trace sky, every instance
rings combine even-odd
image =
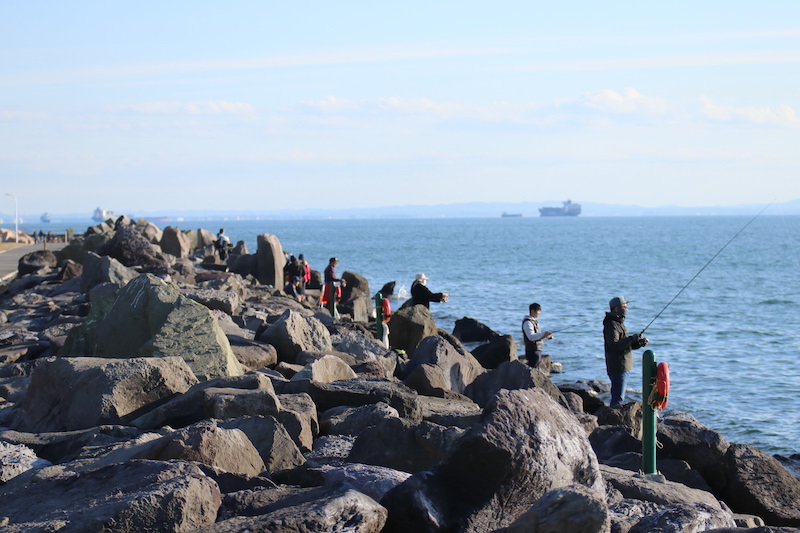
[[[608,2],[473,1],[339,2],[206,1],[128,2],[42,0],[0,3],[0,193],[14,195],[20,213],[89,213],[99,206],[118,212],[172,210],[255,210],[499,202],[577,201],[646,206],[728,206],[800,199],[800,1]],[[0,214],[14,213],[13,198],[0,195]]]

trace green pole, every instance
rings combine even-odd
[[[643,463],[642,470],[645,475],[652,475],[657,473],[656,466],[656,419],[655,412],[649,404],[648,399],[655,381],[657,367],[654,354],[652,350],[647,350],[643,353],[642,364],[642,412],[643,420],[642,451]]]
[[[384,330],[383,317],[383,312],[382,308],[383,297],[380,291],[375,294],[374,298],[375,302],[376,318],[376,338],[380,341],[383,337]]]

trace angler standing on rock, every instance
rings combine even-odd
[[[611,395],[610,406],[619,405],[625,398],[626,384],[628,376],[633,367],[633,357],[632,350],[646,346],[649,341],[640,334],[629,335],[624,322],[627,311],[627,302],[623,296],[613,298],[609,301],[610,311],[606,313],[603,323],[603,329],[605,356],[607,373],[611,382]]]
[[[538,318],[541,314],[541,305],[537,303],[532,303],[529,307],[529,315],[524,318],[522,322],[522,328],[527,364],[533,368],[539,368],[541,358],[543,351],[544,339],[552,339],[553,331],[540,331],[538,322]]]

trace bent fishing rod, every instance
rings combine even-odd
[[[734,235],[708,260],[705,264],[675,295],[655,316],[640,333],[639,335],[643,335],[644,333],[661,315],[682,293],[734,240],[753,222],[776,201],[773,200],[754,216]]]

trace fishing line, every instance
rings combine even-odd
[[[645,327],[640,333],[641,336],[653,323],[682,293],[726,248],[733,241],[754,221],[768,208],[776,201],[773,200],[754,216],[732,237],[717,252],[678,292]]]

